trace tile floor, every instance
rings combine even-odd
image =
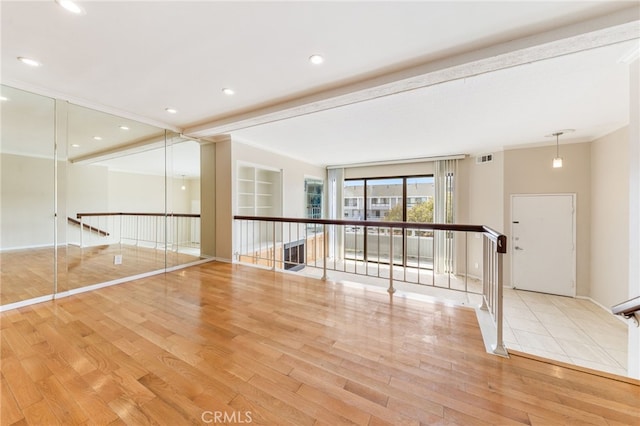
[[[505,344],[508,348],[589,368],[625,376],[627,375],[627,325],[601,307],[589,300],[544,294],[519,290],[505,289],[504,296],[505,321],[504,336]]]

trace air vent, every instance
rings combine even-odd
[[[485,155],[480,155],[476,157],[476,163],[479,164],[485,163],[492,162],[493,158],[493,154],[483,154]]]

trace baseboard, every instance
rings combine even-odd
[[[585,300],[587,300],[593,303],[604,310],[609,314],[612,315],[626,325],[627,323],[626,319],[621,316],[617,315],[613,315],[610,308],[606,307],[597,301],[587,296],[577,296],[574,298]]]
[[[50,301],[54,299],[54,295],[45,295],[47,296],[42,296],[34,298],[12,303],[6,304],[0,306],[0,312],[10,311],[8,310],[16,309],[35,304]]]
[[[7,252],[20,251],[34,249],[53,248],[55,244],[41,244],[39,245],[21,246],[4,248],[0,249],[0,253]],[[58,247],[63,247],[67,245],[64,243],[60,243],[59,242]]]

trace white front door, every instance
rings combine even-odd
[[[512,283],[514,288],[558,295],[575,296],[575,263],[575,194],[557,194],[555,195],[512,195],[511,227]]]

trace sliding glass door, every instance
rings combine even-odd
[[[344,209],[344,219],[372,221],[433,223],[434,192],[433,175],[383,178],[372,178],[345,180],[343,191]],[[433,236],[430,232],[414,231],[403,233],[400,229],[394,230],[392,236],[388,228],[375,226],[348,226],[345,230],[345,258],[380,263],[389,263],[390,244],[393,244],[393,263],[408,266],[433,267]]]
[[[434,223],[434,176],[406,177],[406,196],[405,198],[406,222],[425,223]],[[433,269],[433,231],[411,230],[405,236],[405,241],[406,253],[405,262],[406,266],[426,268]]]

